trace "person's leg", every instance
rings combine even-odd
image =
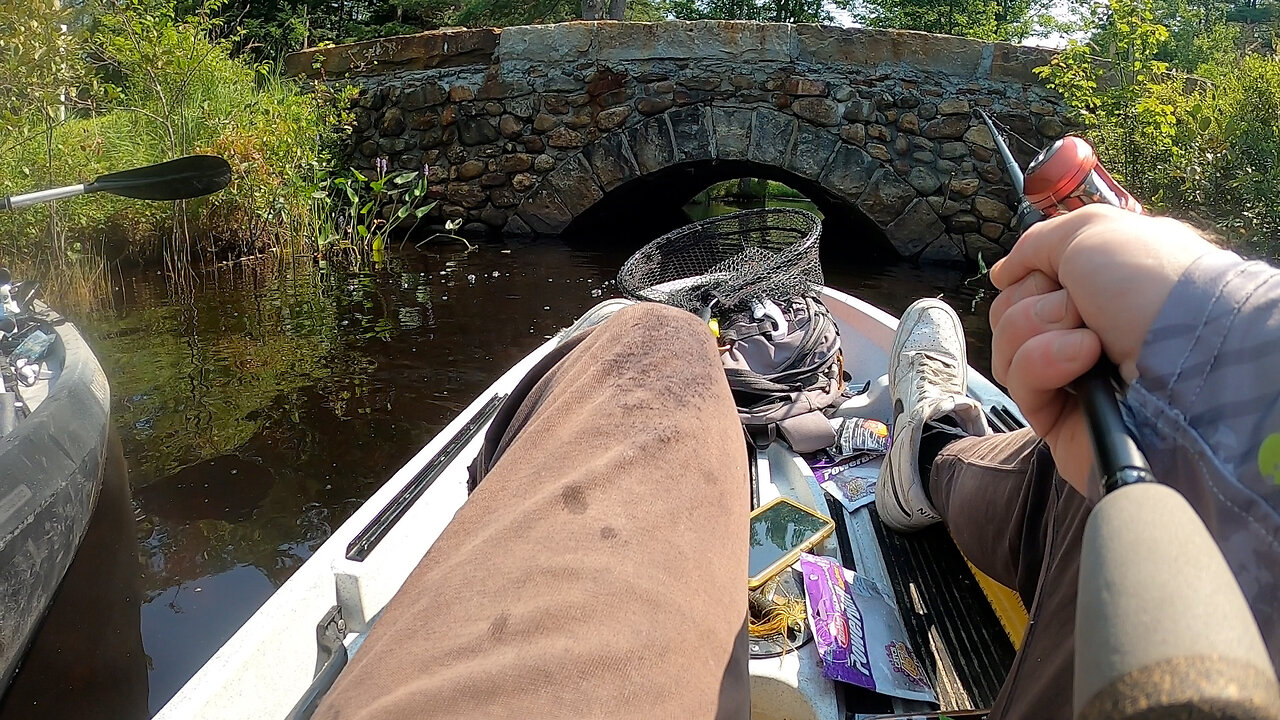
[[[1070,718],[1075,604],[1081,538],[1090,505],[1058,476],[1047,446],[1029,430],[988,436],[980,405],[966,395],[966,356],[962,325],[949,306],[928,298],[911,305],[900,322],[890,366],[890,391],[895,404],[894,439],[877,485],[876,506],[882,520],[891,528],[905,533],[944,520],[962,553],[979,569],[998,582],[1017,590],[1029,610],[1030,623],[1010,674],[996,702],[993,718]]]
[[[510,423],[496,463],[393,600],[320,709],[316,717],[567,718],[745,718],[750,711],[745,636],[749,498],[745,446],[734,405],[711,335],[695,316],[669,307],[643,304],[621,310],[591,333],[532,388]]]
[[[946,446],[933,463],[927,492],[962,553],[978,568],[997,581],[1017,590],[1029,611],[1030,622],[1014,664],[993,709],[993,718],[1070,718],[1074,651],[1074,627],[1081,540],[1091,504],[1059,477],[1047,446],[1028,429],[1011,433],[959,439]]]
[[[957,439],[948,444],[932,461],[927,490],[934,507],[942,517],[957,545],[974,566],[998,582],[1017,591],[1026,607],[1031,607],[1039,578],[1043,555],[1043,520],[1055,473],[1052,459],[1040,439],[1029,428],[1013,432]]]

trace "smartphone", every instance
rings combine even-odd
[[[796,562],[800,554],[811,549],[833,532],[834,524],[832,520],[789,499],[780,497],[754,510],[751,515],[748,589],[755,589],[767,582],[780,571]]]

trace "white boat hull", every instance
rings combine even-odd
[[[557,344],[553,338],[508,371],[446,427],[342,525],[157,714],[157,720],[210,720],[228,718],[284,719],[311,684],[317,670],[316,625],[338,604],[347,623],[345,642],[350,653],[356,651],[372,619],[388,603],[467,498],[468,467],[483,442],[483,426],[363,562],[346,559],[348,544],[401,492],[468,422],[479,415],[493,396],[510,392],[533,366]],[[753,717],[762,720],[837,720],[845,716],[833,682],[822,678],[812,642],[796,653],[751,661]],[[823,288],[823,298],[840,327],[845,366],[856,382],[871,380],[871,390],[843,406],[840,413],[889,420],[890,404],[884,374],[897,320],[883,311],[838,291]],[[773,481],[760,487],[762,503],[782,494],[824,512],[828,504],[807,465],[783,446],[775,444],[768,454]],[[888,580],[877,550],[855,544],[857,568],[884,583]],[[985,404],[999,402],[1014,407],[997,389],[977,373],[970,370],[971,393]],[[818,552],[838,557],[837,542],[831,538]],[[856,514],[846,518],[852,527],[862,521]]]

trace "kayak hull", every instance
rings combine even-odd
[[[496,397],[511,392],[537,362],[556,347],[558,336],[539,347],[481,394],[343,524],[158,713],[156,719],[284,718],[307,691],[318,671],[317,626],[337,605],[346,624],[346,652],[355,653],[370,626],[466,500],[467,467],[479,451],[488,420],[477,423]],[[845,404],[840,413],[888,420],[890,404],[884,375],[897,319],[842,292],[824,288],[821,296],[840,326],[846,368],[857,382],[870,381],[870,390]],[[821,676],[812,643],[796,652],[751,662],[753,718],[843,719],[846,702],[833,683]],[[804,460],[776,442],[767,454],[772,480],[760,487],[760,504],[783,495],[825,513],[830,506]],[[417,497],[363,560],[348,560],[349,547],[380,517],[389,515],[398,498],[429,472],[432,461],[460,443],[465,445]],[[858,569],[887,584],[884,561],[871,546],[853,547]],[[1014,406],[994,385],[970,370],[971,393],[985,405]],[[843,554],[834,535],[814,552],[839,557]]]
[[[58,337],[45,363],[51,373],[46,394],[29,416],[18,423],[13,432],[0,439],[0,598],[0,689],[7,687],[79,547],[99,493],[108,430],[110,393],[104,371],[74,325],[64,323],[54,326]]]

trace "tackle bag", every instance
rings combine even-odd
[[[817,297],[797,294],[779,302],[755,302],[752,307],[721,314],[716,320],[721,356],[742,424],[757,447],[763,447],[780,436],[798,453],[814,452],[832,446],[836,440],[835,431],[823,411],[839,402],[844,388],[843,365],[838,328],[827,309]]]

